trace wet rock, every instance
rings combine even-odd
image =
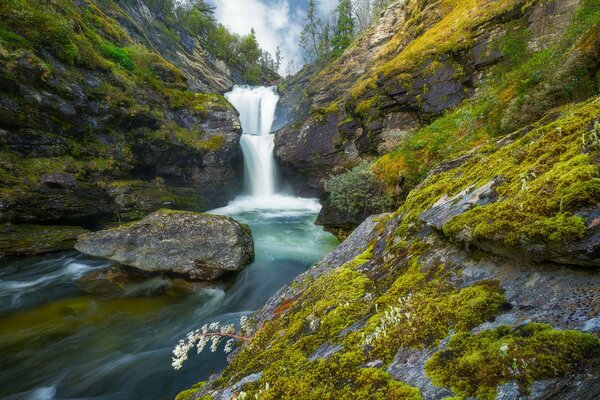
[[[82,182],[77,182],[76,186],[68,186],[73,181],[65,175],[60,174],[49,179],[46,183],[41,183],[26,190],[17,190],[6,192],[0,200],[0,222],[47,224],[67,224],[87,226],[89,223],[111,217],[114,213],[113,206],[109,197],[104,191],[88,183]]]
[[[352,214],[344,210],[340,210],[333,205],[330,200],[324,202],[315,222],[316,225],[323,226],[325,231],[332,232],[338,239],[342,240],[346,239],[349,235],[368,215],[368,213]]]
[[[160,180],[155,180],[151,182],[139,181],[114,181],[106,184],[105,189],[108,194],[112,199],[117,213],[121,221],[129,221],[138,219],[152,212],[165,208],[169,209],[193,211],[204,211],[208,209],[207,202],[200,194],[196,188],[190,187],[173,187],[164,185]]]
[[[318,359],[324,359],[328,358],[337,352],[342,349],[342,346],[338,344],[325,343],[316,349],[309,359],[309,361],[314,361]]]
[[[425,211],[418,217],[423,221],[439,229],[443,229],[443,226],[454,217],[460,215],[476,206],[482,206],[494,202],[496,195],[495,188],[501,180],[495,179],[479,187],[472,186],[462,191],[451,198],[445,195],[430,208]]]
[[[76,186],[76,179],[73,174],[65,173],[52,173],[48,174],[40,176],[40,183],[54,188],[68,188]]]
[[[219,279],[228,274],[239,270],[254,260],[254,245],[249,228],[228,217],[179,211],[161,210],[137,222],[118,228],[91,233],[81,236],[75,247],[79,251],[90,255],[107,258],[149,272],[160,272],[164,271],[187,276],[192,279],[209,281]]]
[[[137,285],[142,283],[149,279],[151,275],[135,268],[117,265],[109,268],[90,272],[79,279],[77,283],[84,292],[92,294],[99,294],[101,295],[121,292],[132,285]]]
[[[59,251],[72,249],[78,237],[88,231],[80,227],[68,226],[50,226],[28,225],[19,225],[5,224],[0,226],[0,258],[15,256],[30,256]]]

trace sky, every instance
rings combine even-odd
[[[296,70],[300,68],[303,63],[302,51],[298,44],[304,21],[308,0],[210,0],[216,6],[215,13],[216,19],[228,27],[230,31],[242,35],[248,34],[253,27],[255,30],[257,39],[263,49],[274,55],[278,45],[284,57],[279,74],[286,75],[289,70],[289,66],[293,61]],[[338,0],[317,0],[317,6],[321,15],[327,15],[336,7]]]

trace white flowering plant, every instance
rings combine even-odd
[[[201,328],[188,333],[185,338],[181,339],[173,351],[172,365],[175,370],[181,369],[184,362],[188,359],[188,354],[195,346],[198,354],[202,352],[209,342],[211,352],[216,352],[221,342],[225,341],[224,352],[230,353],[236,343],[248,341],[252,339],[252,335],[247,316],[241,316],[239,323],[239,330],[236,331],[234,324],[223,325],[219,322],[215,322],[202,326]]]
[[[378,325],[372,333],[368,335],[363,334],[362,342],[364,346],[371,346],[380,338],[388,336],[388,331],[402,323],[405,323],[411,326],[414,315],[411,311],[411,296],[410,294],[405,297],[398,298],[399,306],[390,306],[384,313]]]

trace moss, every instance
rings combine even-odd
[[[226,370],[219,384],[225,386],[228,381],[234,382],[251,373],[263,371],[261,379],[242,388],[250,397],[260,392],[262,398],[272,399],[285,398],[317,399],[362,398],[385,399],[392,398],[421,399],[418,390],[395,380],[382,368],[371,368],[366,365],[371,360],[380,359],[389,362],[400,348],[433,346],[453,329],[462,333],[493,317],[504,303],[504,295],[496,282],[486,281],[459,289],[452,281],[453,273],[442,266],[428,269],[419,260],[418,255],[429,250],[429,246],[421,241],[386,249],[386,263],[373,272],[362,272],[368,263],[378,258],[373,243],[354,259],[307,284],[297,299],[284,302],[274,314],[274,319],[265,323],[248,346],[244,347]],[[414,325],[399,323],[390,330],[388,336],[370,346],[363,344],[364,337],[373,331],[381,319],[385,309],[398,303],[398,297],[410,294],[412,299],[410,312],[416,316]],[[310,360],[311,355],[321,346],[338,345],[338,350],[325,359]],[[369,278],[370,273],[379,276],[377,283]],[[381,273],[391,275],[381,280]]]
[[[460,333],[452,337],[447,347],[434,355],[427,363],[425,367],[434,384],[451,388],[453,392],[461,396],[482,399],[496,399],[498,385],[513,381],[517,382],[522,395],[528,395],[530,383],[540,380],[568,376],[584,370],[591,360],[600,355],[600,341],[591,335],[576,331],[563,331],[552,329],[550,325],[530,323],[513,329],[505,326],[475,334],[467,333]]]
[[[88,231],[80,227],[64,226],[15,225],[5,225],[0,227],[2,234],[0,237],[0,253],[9,256],[19,256],[40,254],[57,251],[72,249],[76,241],[78,236]]]
[[[600,110],[600,97],[582,104],[563,109],[561,117],[552,123],[537,128],[512,144],[504,147],[493,153],[477,156],[460,168],[438,175],[438,183],[430,185],[429,195],[440,189],[451,195],[472,184],[480,185],[498,176],[502,177],[502,182],[496,189],[499,200],[485,206],[477,207],[454,218],[443,228],[448,235],[457,237],[467,232],[472,240],[502,240],[508,247],[536,243],[545,243],[552,247],[582,237],[588,230],[581,218],[572,214],[579,209],[600,204],[600,173],[597,154],[588,154],[580,138],[588,132]],[[457,173],[461,175],[459,179],[455,179]]]
[[[332,102],[324,107],[318,108],[311,110],[311,114],[314,119],[318,122],[322,124],[325,122],[329,115],[337,113],[340,111],[340,106],[338,102]]]
[[[117,62],[121,66],[130,71],[134,70],[134,63],[128,50],[128,49],[116,46],[111,43],[107,43],[103,46],[103,50],[106,55],[107,56]]]
[[[179,393],[176,397],[175,400],[190,400],[194,398],[193,396],[197,394],[200,390],[201,388],[205,386],[206,382],[200,382],[194,385],[189,389]]]

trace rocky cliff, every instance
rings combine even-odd
[[[307,189],[323,193],[320,179],[364,158],[372,159],[371,171],[396,198],[395,212],[367,218],[334,252],[277,293],[253,316],[254,337],[236,350],[224,372],[181,394],[179,399],[283,399],[594,399],[600,397],[600,311],[598,307],[600,288],[600,103],[598,67],[600,12],[597,1],[443,1],[411,0],[394,3],[381,21],[326,70],[295,77],[284,104],[306,111],[298,121],[278,132],[277,154],[289,176],[311,176]],[[299,87],[309,82],[307,91],[300,95]],[[339,217],[325,209],[334,223]]]
[[[200,39],[148,7],[143,1],[64,1],[10,0],[0,6],[0,223],[12,223],[2,228],[15,238],[0,252],[9,254],[28,254],[33,250],[17,240],[27,233],[39,231],[34,225],[44,225],[44,237],[50,237],[54,225],[94,227],[99,224],[135,219],[162,207],[200,211],[224,204],[238,188],[239,142],[241,131],[236,112],[220,94],[234,84],[236,72],[204,50]],[[63,244],[66,228],[54,227]]]
[[[594,41],[584,37],[584,32],[595,29],[580,11],[583,6],[594,10],[595,5],[585,1],[520,1],[490,2],[398,1],[338,59],[317,73],[308,69],[302,78],[294,77],[283,93],[283,102],[293,102],[298,110],[306,110],[293,125],[283,128],[276,137],[276,154],[289,180],[308,180],[304,191],[328,196],[322,180],[331,174],[340,174],[363,160],[378,161],[372,169],[385,184],[397,206],[436,164],[477,146],[489,139],[519,129],[540,118],[559,104],[588,97],[597,92],[597,48],[587,46]],[[343,218],[343,211],[326,206],[321,220],[324,225],[336,226],[337,213]],[[454,109],[452,117],[437,119]]]

